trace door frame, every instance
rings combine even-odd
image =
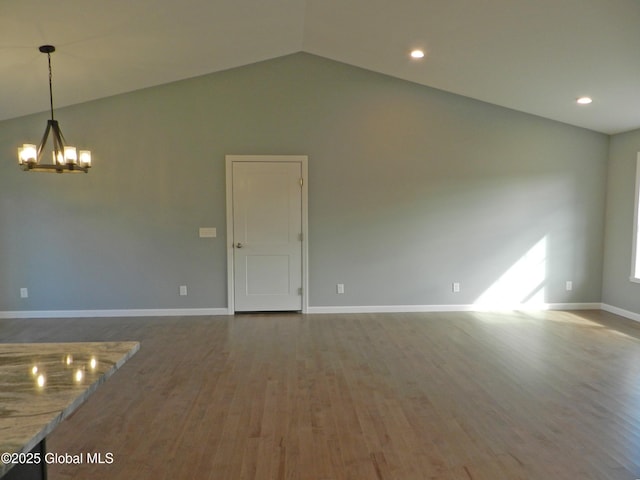
[[[309,286],[308,277],[308,156],[304,155],[225,155],[226,181],[226,236],[227,258],[227,280],[228,314],[232,316],[235,312],[234,279],[233,198],[233,164],[237,162],[284,162],[299,163],[301,167],[302,184],[301,188],[302,252],[302,313],[308,313]]]

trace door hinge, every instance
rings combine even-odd
[[[302,187],[304,183],[304,179],[302,178],[300,178],[299,181],[301,187]]]
[[[302,295],[303,291],[302,287],[299,287],[298,290],[298,295]]]
[[[303,233],[299,233],[298,238],[299,241],[303,241]]]

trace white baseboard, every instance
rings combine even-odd
[[[640,322],[640,314],[633,312],[617,307],[607,304],[603,303],[601,309],[608,312],[639,322]]]
[[[53,310],[47,311],[43,310],[27,311],[0,311],[0,319],[41,318],[65,318],[98,317],[137,317],[160,316],[189,316],[226,315],[229,313],[227,308],[189,308],[185,309],[112,309],[90,310]]]
[[[608,305],[599,303],[547,303],[541,304],[459,305],[391,305],[369,306],[309,306],[307,313],[314,314],[386,313],[455,312],[492,311],[507,311],[511,310],[522,311],[557,310],[605,310],[640,322],[640,315]],[[19,311],[0,311],[0,319],[54,318],[133,317],[200,316],[216,316],[233,314],[226,308],[187,308],[185,309],[110,309],[88,310],[41,310]]]
[[[309,307],[308,313],[313,314],[386,313],[436,312],[461,312],[484,311],[507,311],[512,310],[525,311],[548,310],[597,310],[601,309],[601,303],[556,303],[546,304],[511,304],[489,305],[477,305],[473,304],[465,305],[394,305],[372,306],[331,306]]]

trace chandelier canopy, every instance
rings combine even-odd
[[[62,173],[77,173],[82,172],[87,173],[91,165],[91,152],[87,150],[78,150],[73,146],[67,144],[60,128],[58,121],[54,119],[52,80],[51,55],[55,50],[55,46],[49,45],[39,46],[39,51],[48,55],[50,109],[51,117],[47,122],[47,126],[41,141],[39,145],[28,143],[23,144],[18,150],[19,165],[26,171],[38,171]],[[53,143],[52,156],[52,163],[43,162],[43,151],[50,135]]]

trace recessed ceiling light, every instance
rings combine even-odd
[[[424,57],[425,55],[424,51],[420,49],[415,49],[410,52],[410,56],[415,59],[420,59]]]
[[[593,102],[592,98],[585,96],[583,97],[581,97],[576,100],[577,103],[583,105],[587,105]]]

